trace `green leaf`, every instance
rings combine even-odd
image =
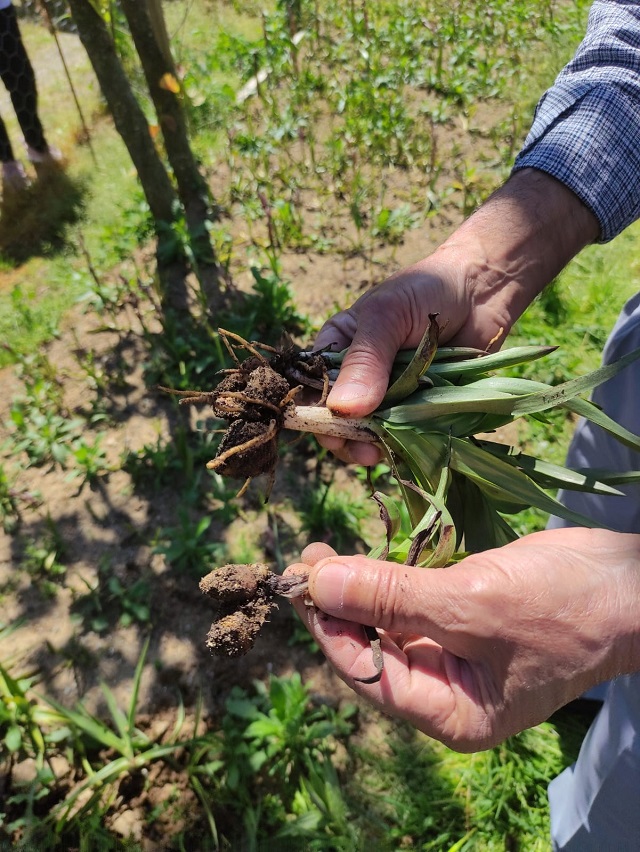
[[[382,406],[389,406],[407,397],[417,389],[419,380],[431,363],[437,350],[439,328],[435,314],[430,314],[428,325],[418,346],[411,360],[398,379],[388,389],[382,402]]]
[[[17,725],[11,725],[7,731],[4,738],[4,742],[8,750],[13,753],[18,752],[22,744],[22,733],[21,728]]]
[[[640,357],[640,347],[610,364],[604,366],[584,376],[573,379],[556,386],[548,392],[533,396],[539,396],[539,400],[532,398],[526,398],[518,402],[513,412],[520,414],[524,414],[536,411],[541,411],[562,403],[580,394],[589,392],[604,382],[612,378]],[[640,447],[640,439],[638,439],[638,447]]]
[[[561,517],[577,525],[593,528],[601,525],[587,517],[572,511],[550,496],[524,473],[505,462],[475,446],[471,442],[452,438],[451,467],[477,484],[490,499],[498,501],[512,499],[515,505],[532,506],[554,515]]]
[[[237,698],[231,697],[226,700],[225,705],[226,711],[230,714],[238,718],[247,720],[254,719],[259,712],[254,702],[246,698]]]
[[[479,446],[484,450],[502,459],[513,466],[522,470],[542,487],[549,488],[561,488],[598,494],[619,496],[623,493],[599,479],[594,470],[579,471],[568,468],[536,458],[515,450],[511,447],[493,442],[487,441],[480,441]],[[640,472],[636,472],[636,476],[640,481]]]
[[[589,391],[616,375],[640,356],[640,348],[611,364],[600,368],[586,375],[566,382],[554,387],[544,386],[544,390],[540,390],[540,383],[522,379],[488,378],[462,386],[436,387],[418,391],[402,404],[375,411],[373,417],[385,423],[403,425],[427,424],[435,418],[467,412],[479,412],[515,418],[527,414],[532,414],[569,403],[578,395]],[[640,449],[640,438],[628,433],[627,438],[635,448]],[[514,393],[494,389],[497,387],[513,389]],[[522,392],[526,386],[532,392]],[[621,426],[618,431],[625,433]]]
[[[126,757],[133,757],[133,751],[130,740],[130,732],[128,728],[127,717],[118,706],[116,699],[113,693],[106,684],[101,683],[101,688],[106,700],[110,713],[112,719],[117,728],[120,738],[120,746],[117,750]]]
[[[410,425],[425,424],[437,417],[469,412],[511,415],[517,401],[512,394],[494,391],[485,391],[472,385],[436,387],[418,391],[401,404],[384,409],[375,410],[373,418],[392,425]]]
[[[127,718],[127,730],[128,736],[131,736],[135,726],[135,717],[142,675],[151,637],[147,636],[141,650],[134,675],[133,684],[133,688]]]
[[[252,739],[267,739],[271,737],[277,737],[282,734],[283,728],[280,721],[266,717],[253,721],[245,730],[245,737]]]
[[[626,429],[611,418],[598,406],[591,401],[579,398],[574,398],[558,403],[558,405],[598,425],[622,443],[640,452],[640,437]],[[480,381],[475,385],[487,390],[494,390],[517,394],[524,394],[531,390],[539,391],[543,395],[549,392],[549,387],[543,383],[523,379],[499,377],[491,377]]]
[[[82,704],[77,710],[67,708],[50,698],[46,698],[47,703],[60,713],[70,724],[71,726],[80,730],[102,745],[115,751],[120,754],[122,753],[122,744],[120,739],[107,725],[91,716]]]
[[[597,405],[587,400],[575,399],[566,403],[564,407],[592,422],[602,428],[623,444],[637,451],[640,451],[640,436],[634,434],[615,421],[607,415]]]
[[[599,482],[611,485],[625,485],[640,483],[640,470],[620,472],[597,468],[589,468],[587,469],[576,469],[577,473],[595,477]]]
[[[506,544],[517,539],[518,535],[498,512],[479,487],[472,481],[454,471],[448,494],[448,507],[453,517],[459,540],[455,543],[458,548],[464,545],[466,552],[479,552]]]
[[[427,373],[445,377],[454,382],[460,379],[482,375],[494,370],[530,362],[546,356],[556,350],[557,346],[520,346],[502,350],[498,352],[460,361],[439,362],[431,364]]]

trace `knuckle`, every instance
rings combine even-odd
[[[376,625],[384,629],[402,629],[402,624],[408,616],[407,603],[412,598],[401,574],[397,570],[380,568],[374,575],[373,596],[373,615]]]
[[[356,332],[358,324],[357,317],[352,308],[339,312],[326,321],[317,336],[314,348],[321,349],[325,348],[338,350],[348,347]]]
[[[346,357],[345,357],[342,369],[343,372],[348,371],[352,375],[370,374],[373,370],[376,372],[380,370],[380,352],[376,348],[377,344],[373,337],[363,335],[353,342]]]

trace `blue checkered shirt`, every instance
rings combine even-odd
[[[538,104],[532,127],[515,162],[514,170],[531,167],[544,171],[568,186],[592,211],[600,222],[601,229],[600,242],[609,241],[640,216],[640,3],[621,0],[596,0],[591,7],[586,35],[571,62],[566,66]]]

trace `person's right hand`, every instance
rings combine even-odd
[[[637,603],[640,592],[640,536],[597,529],[568,528],[535,532],[499,548],[469,555],[459,563],[435,570],[383,562],[361,556],[339,555],[325,543],[313,543],[303,550],[300,562],[287,568],[286,576],[306,576],[311,607],[300,597],[291,601],[335,671],[354,691],[387,714],[408,720],[418,729],[460,751],[475,751],[493,746],[517,732],[546,720],[554,711],[599,682],[640,669],[640,634]],[[385,666],[380,679],[373,684],[361,681],[375,672],[370,642],[362,624],[377,628]]]

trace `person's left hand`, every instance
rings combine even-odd
[[[638,602],[640,598],[640,536],[576,528],[553,530],[532,534],[501,548],[473,555],[446,569],[431,570],[371,560],[361,556],[341,557],[325,544],[309,545],[302,554],[303,562],[290,567],[287,573],[309,573],[309,593],[316,607],[306,607],[300,599],[293,603],[338,675],[355,690],[385,712],[406,719],[427,734],[462,752],[489,748],[513,734],[547,719],[555,710],[596,684],[619,674],[640,669]],[[380,682],[367,685],[354,680],[374,674],[371,650],[362,625],[378,627],[385,666]]]

